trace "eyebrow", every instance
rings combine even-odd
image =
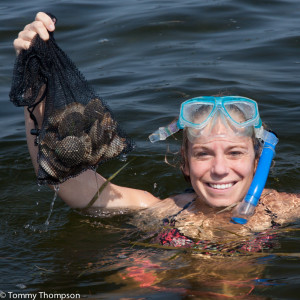
[[[248,149],[249,148],[248,146],[244,144],[238,143],[239,144],[230,145],[226,146],[225,149],[229,149],[238,148]],[[194,145],[196,146],[192,146],[191,150],[203,149],[204,150],[211,150],[212,148],[213,147],[208,147],[204,145]]]

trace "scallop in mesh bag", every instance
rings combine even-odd
[[[35,125],[30,134],[36,135],[35,143],[38,148],[38,183],[43,184],[57,184],[77,175],[88,169],[93,169],[101,163],[127,153],[133,149],[133,143],[121,128],[113,116],[111,111],[104,101],[96,95],[93,89],[88,85],[87,81],[67,55],[58,47],[52,33],[50,33],[50,39],[45,42],[37,34],[33,41],[30,48],[22,51],[17,58],[14,69],[10,96],[10,100],[17,106],[26,106]],[[34,112],[35,107],[44,100],[45,109],[43,123],[40,129],[38,127]],[[56,21],[55,17],[51,15],[52,19]]]

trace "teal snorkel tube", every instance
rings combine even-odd
[[[238,204],[233,213],[232,221],[235,223],[242,224],[242,225],[247,223],[249,217],[253,215],[265,185],[269,172],[272,160],[275,154],[275,147],[278,142],[278,139],[274,133],[264,130],[264,138],[263,136],[264,144],[263,148],[257,167],[256,172],[250,187],[247,194],[242,202]]]

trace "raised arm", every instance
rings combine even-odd
[[[106,180],[105,178],[91,170],[88,170],[74,178],[68,180],[59,186],[59,195],[70,207],[82,208],[87,205],[96,193],[99,188]],[[140,190],[117,186],[109,182],[104,190],[95,202],[93,206],[104,207],[120,207],[143,208],[148,207],[160,200],[148,192]],[[21,50],[29,48],[32,40],[38,33],[42,39],[47,40],[49,39],[49,35],[48,31],[53,31],[55,28],[51,19],[46,13],[38,13],[36,16],[35,21],[25,26],[24,30],[19,33],[18,37],[14,42],[14,46],[18,55]],[[38,147],[34,145],[34,137],[30,132],[34,125],[26,108],[25,111],[25,122],[28,147],[35,171],[37,174],[38,166],[37,159]],[[35,109],[34,113],[38,123],[39,128],[41,128],[44,112],[44,102],[41,102]]]

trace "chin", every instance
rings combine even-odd
[[[239,202],[238,200],[222,199],[208,199],[205,201],[209,206],[214,207],[227,207],[234,204],[235,203]]]

